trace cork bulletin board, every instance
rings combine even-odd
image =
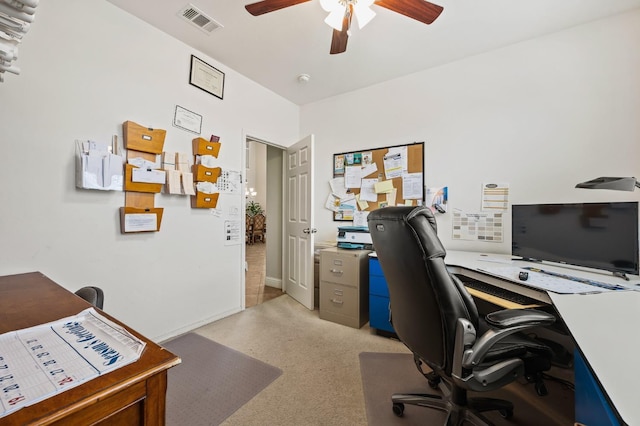
[[[424,163],[424,142],[416,142],[411,144],[397,145],[367,150],[339,153],[333,155],[333,179],[331,183],[334,201],[327,203],[333,205],[333,220],[338,221],[351,221],[357,211],[370,211],[383,207],[395,205],[416,205],[422,203],[425,196],[423,167]]]

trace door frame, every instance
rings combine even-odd
[[[242,145],[241,166],[242,184],[241,203],[241,212],[246,212],[246,207],[247,201],[244,194],[244,190],[247,180],[246,172],[247,168],[247,158],[246,145],[248,141],[252,141],[276,148],[282,151],[284,157],[286,153],[286,147],[263,138],[254,136],[257,132],[242,130]],[[241,255],[241,311],[246,310],[246,244],[242,244]],[[286,207],[286,201],[284,195],[284,180],[280,189],[283,199],[281,208],[283,212]],[[284,260],[282,259],[284,252],[284,248],[282,247],[283,241],[281,241],[281,276],[283,276],[284,270]],[[244,220],[241,220],[241,229],[242,235],[246,235],[246,224]],[[284,216],[282,213],[279,218],[281,223],[281,230],[284,225]],[[283,162],[282,175],[284,179],[285,168]],[[286,292],[283,281],[282,286],[283,292]]]

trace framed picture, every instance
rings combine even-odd
[[[221,99],[223,99],[224,84],[225,74],[214,67],[210,65],[193,55],[191,55],[190,75],[189,82],[192,85]]]

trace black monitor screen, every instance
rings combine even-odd
[[[512,205],[512,255],[528,259],[549,261],[637,275],[639,271],[638,225],[638,202],[611,202],[607,203],[542,204],[530,205]]]

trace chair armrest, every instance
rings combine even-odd
[[[555,322],[555,316],[542,311],[521,309],[522,310],[504,310],[491,313],[487,317],[487,322],[497,328],[487,331],[481,336],[471,345],[469,345],[469,338],[466,339],[464,351],[462,357],[462,367],[470,369],[482,363],[489,350],[498,342],[506,337],[518,332],[531,328],[541,326],[546,326]],[[463,323],[459,324],[458,331],[464,333],[464,330],[469,328]],[[457,347],[456,350],[462,349]]]
[[[485,318],[488,323],[493,326],[502,329],[521,325],[530,324],[533,326],[545,326],[553,324],[555,321],[555,317],[548,313],[542,311],[531,309],[507,309],[490,313]]]

